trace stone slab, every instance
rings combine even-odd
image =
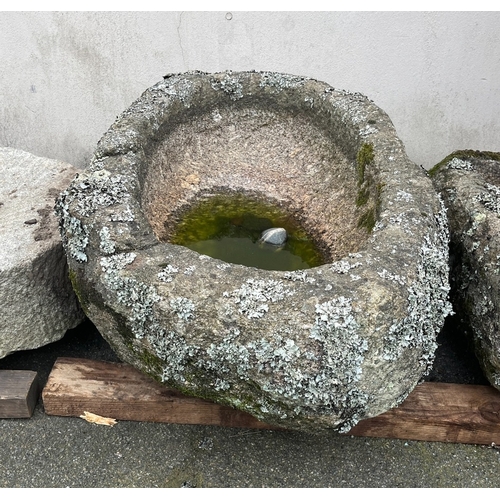
[[[60,339],[68,329],[75,327],[83,320],[84,316],[68,277],[68,268],[59,233],[57,220],[53,212],[55,200],[59,192],[65,188],[78,171],[74,167],[61,161],[38,157],[26,152],[10,148],[0,148],[0,354],[0,358],[18,350],[33,349]]]

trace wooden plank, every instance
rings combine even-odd
[[[489,445],[493,443],[500,444],[500,392],[491,386],[466,385],[442,383],[423,383],[417,387],[399,407],[390,410],[376,417],[359,422],[349,433],[353,435],[360,436],[446,442]]]
[[[248,414],[204,400],[185,396],[154,381],[127,364],[113,363],[60,357],[55,364],[42,395],[46,413],[50,415],[79,416],[85,411],[116,419],[185,424],[215,425],[261,429],[278,429],[256,419]],[[376,417],[359,422],[348,434],[357,436],[376,437],[489,445],[494,442],[500,445],[500,392],[490,386],[481,386],[437,383],[423,383],[417,387],[400,406]]]
[[[40,393],[40,384],[38,375],[35,371],[19,370],[0,370],[0,418],[31,418]]]
[[[68,416],[80,416],[86,411],[102,416],[125,420],[186,424],[213,425],[262,429],[271,429],[272,427],[243,412],[198,398],[188,397],[159,383],[127,364],[115,363],[73,358],[58,358],[52,370],[42,395],[45,412],[49,415]]]

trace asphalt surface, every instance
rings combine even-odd
[[[335,433],[318,435],[286,431],[272,431],[120,421],[114,427],[98,426],[77,418],[46,416],[41,399],[30,419],[0,419],[0,486],[4,488],[123,488],[127,487],[162,488],[170,487],[203,488],[353,488],[500,488],[500,447],[483,446],[342,436]],[[0,360],[0,369],[28,369],[37,371],[44,385],[57,357],[67,356],[114,361],[119,360],[89,321],[69,332],[62,340],[36,350],[16,353]],[[456,333],[456,328],[450,323],[438,340],[440,344],[434,369],[427,380],[461,383],[486,384],[474,359]]]

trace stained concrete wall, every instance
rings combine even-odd
[[[197,69],[210,72],[225,70],[271,70],[313,77],[335,87],[364,93],[389,114],[406,146],[410,159],[428,168],[457,148],[500,151],[500,12],[232,12],[232,17],[221,12],[0,12],[0,145],[18,148],[40,155],[63,160],[84,167],[100,137],[119,114],[144,90],[161,79],[164,74]]]

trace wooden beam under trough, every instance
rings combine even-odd
[[[45,412],[49,415],[68,416],[80,416],[85,411],[106,417],[123,420],[186,424],[212,425],[264,429],[268,429],[272,427],[243,412],[202,399],[186,396],[179,392],[164,386],[127,364],[71,358],[58,358],[52,370],[42,395]]]
[[[380,437],[413,440],[432,441],[490,445],[493,443],[500,444],[500,392],[491,386],[471,385],[426,382],[418,385],[401,405],[373,418],[361,421],[349,433],[356,436]]]
[[[46,413],[50,415],[69,416],[80,416],[85,411],[116,419],[183,424],[213,425],[262,429],[277,429],[245,413],[201,399],[185,396],[156,382],[127,364],[115,363],[69,358],[59,358],[55,364],[42,395]],[[376,417],[359,422],[349,433],[356,436],[376,437],[489,445],[493,443],[500,444],[500,392],[490,386],[464,385],[426,382],[418,386],[400,406]]]

